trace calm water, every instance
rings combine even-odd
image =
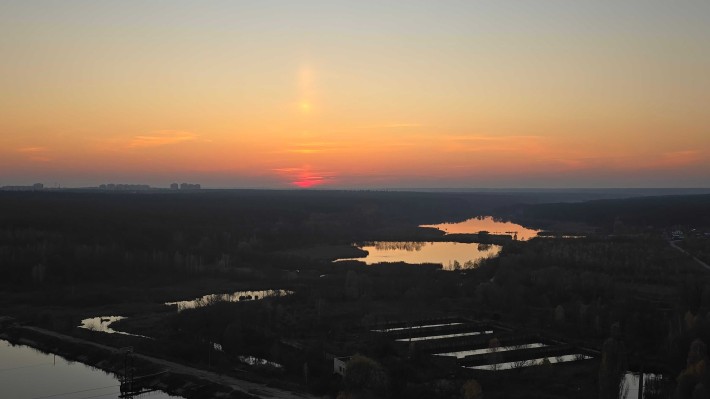
[[[518,224],[511,222],[497,221],[488,215],[484,217],[473,218],[462,222],[456,223],[445,223],[430,225],[422,225],[419,227],[425,227],[436,228],[443,231],[448,234],[474,234],[486,231],[491,234],[507,234],[512,235],[514,239],[521,240],[528,240],[537,236],[540,230],[530,229]]]
[[[473,268],[483,259],[496,256],[502,248],[497,245],[470,243],[440,242],[376,242],[358,247],[368,252],[367,257],[359,258],[340,259],[337,261],[352,260],[362,261],[369,265],[386,262],[403,262],[413,264],[421,264],[428,263],[441,264],[445,270],[455,270],[458,263],[460,269]]]
[[[547,346],[547,345],[540,343],[533,343],[527,344],[501,347],[476,349],[453,352],[440,353],[434,354],[440,356],[449,356],[459,358],[463,358],[467,356],[477,355],[491,353],[495,353],[509,351],[526,349],[539,348]]]
[[[172,302],[166,302],[165,305],[171,306],[176,304],[178,311],[190,309],[209,305],[213,303],[222,302],[233,302],[259,300],[269,297],[285,296],[293,294],[293,291],[283,290],[261,290],[257,291],[239,291],[229,294],[210,294],[191,300]]]
[[[590,356],[579,354],[569,354],[554,357],[538,358],[512,362],[506,362],[467,367],[471,369],[488,370],[504,370],[521,368],[541,365],[544,363],[545,359],[552,364],[592,359]]]
[[[377,332],[389,332],[398,331],[411,330],[415,330],[423,328],[428,328],[448,326],[459,325],[464,324],[460,322],[451,322],[453,323],[435,324],[428,324],[412,326],[402,327],[397,327],[381,329],[375,329],[370,331]]]
[[[119,392],[119,381],[113,375],[78,362],[70,362],[61,357],[42,353],[32,348],[25,346],[13,346],[6,341],[0,339],[0,397],[16,399],[48,398],[57,399],[118,398]],[[140,396],[155,399],[179,398],[162,392],[153,392]]]
[[[445,334],[427,336],[396,339],[396,341],[405,342],[413,342],[420,341],[435,340],[449,338],[462,337],[482,335],[488,335],[494,332],[491,330],[487,330],[485,331],[477,331],[457,333]]]
[[[112,334],[120,334],[139,337],[146,338],[150,338],[145,336],[115,330],[109,326],[116,321],[126,319],[122,316],[100,316],[91,318],[83,319],[78,327],[94,331],[102,332]]]

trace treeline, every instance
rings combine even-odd
[[[355,241],[379,239],[400,234],[424,234],[416,231],[417,224],[464,219],[478,213],[484,213],[501,204],[511,204],[525,199],[525,195],[434,193],[316,191],[279,191],[236,190],[186,193],[29,192],[0,192],[0,272],[3,276],[2,282],[14,287],[35,284],[62,284],[101,279],[147,278],[151,275],[189,275],[233,268],[266,267],[281,261],[269,255],[280,250],[326,244],[349,244]]]
[[[710,226],[710,195],[684,195],[682,196],[667,196],[601,200],[573,203],[528,204],[511,207],[504,207],[500,210],[501,214],[515,215],[522,220],[542,222],[547,221],[560,221],[579,222],[603,228],[607,231],[613,231],[615,223],[619,222],[630,225],[642,227],[669,228],[680,225],[706,227]]]
[[[612,324],[619,321],[629,331],[641,331],[649,338],[664,337],[667,332],[662,312],[670,309],[691,306],[690,300],[676,299],[674,289],[699,273],[679,262],[678,255],[661,243],[650,240],[608,239],[537,239],[530,242],[504,248],[501,256],[487,261],[475,272],[482,276],[467,283],[471,284],[468,292],[478,306],[505,313],[517,321],[534,328],[552,328],[569,333],[581,338],[598,339],[607,335]],[[644,327],[657,325],[658,329]],[[481,285],[476,280],[485,280]]]
[[[413,387],[436,378],[437,372],[423,357],[413,364],[402,359],[389,341],[376,338],[362,328],[389,314],[408,315],[414,311],[419,318],[423,314],[464,314],[496,319],[518,327],[520,332],[537,333],[600,349],[616,324],[619,328],[618,339],[626,349],[620,354],[628,363],[675,377],[684,372],[689,348],[693,339],[704,336],[704,316],[710,309],[710,281],[681,254],[659,239],[616,238],[545,239],[506,244],[500,257],[488,260],[476,269],[445,273],[432,265],[423,267],[401,264],[387,264],[366,267],[349,261],[338,264],[338,273],[310,282],[307,290],[273,301],[254,303],[221,304],[174,315],[165,323],[170,341],[181,342],[196,336],[205,341],[220,342],[228,353],[248,353],[283,362],[289,375],[298,375],[307,362],[315,393],[333,392],[330,365],[322,359],[323,350],[343,354],[361,353],[383,364],[391,384],[389,397],[401,397]],[[280,342],[294,339],[307,345],[299,357],[283,351]],[[493,380],[481,379],[482,387],[494,387]],[[426,397],[449,397],[427,391]]]
[[[637,369],[643,367],[647,372],[662,373],[671,378],[663,386],[665,398],[672,393],[678,398],[703,397],[693,395],[694,390],[702,390],[710,380],[705,364],[709,361],[706,344],[710,341],[710,276],[687,257],[671,248],[660,238],[616,238],[548,239],[535,239],[529,242],[505,246],[500,257],[488,260],[474,272],[479,277],[468,281],[464,292],[471,297],[473,306],[500,313],[503,318],[535,330],[543,330],[594,345],[604,342],[616,325],[619,330],[617,338],[624,346],[623,360]]]

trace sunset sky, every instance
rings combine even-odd
[[[1,1],[0,10],[0,185],[41,183],[75,187],[112,183],[139,183],[165,187],[174,181],[202,183],[205,187],[326,188],[623,187],[710,187],[710,1],[348,1]]]

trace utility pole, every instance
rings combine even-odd
[[[125,347],[120,349],[120,351],[124,356],[124,370],[123,375],[120,381],[120,394],[119,398],[133,399],[135,390],[135,378],[134,374],[135,372],[133,355],[133,347]]]

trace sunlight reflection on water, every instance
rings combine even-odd
[[[457,223],[444,223],[429,225],[422,225],[418,227],[436,228],[443,231],[447,234],[475,234],[484,231],[489,233],[498,235],[503,234],[511,235],[514,239],[521,240],[528,240],[537,236],[541,230],[530,229],[516,223],[504,221],[498,221],[490,216],[473,218]]]
[[[445,270],[470,269],[476,267],[481,260],[498,255],[501,249],[499,245],[471,243],[441,242],[374,242],[358,247],[361,249],[367,251],[368,255],[362,258],[356,258],[338,259],[337,261],[355,260],[363,262],[369,265],[386,262],[403,262],[411,264],[422,264],[429,263],[442,265]]]

